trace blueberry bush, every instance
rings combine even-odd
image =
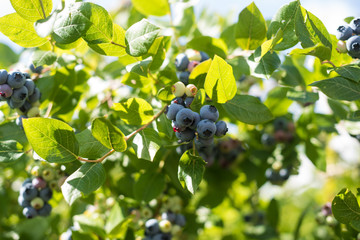
[[[194,9],[196,1],[178,0],[140,0],[122,1],[118,8],[110,11],[92,1],[63,0],[54,8],[52,0],[10,0],[14,12],[0,17],[0,32],[22,48],[18,53],[5,44],[0,45],[0,239],[60,239],[64,240],[93,239],[158,240],[175,239],[307,239],[360,239],[359,172],[360,126],[360,17],[348,17],[333,31],[328,30],[320,19],[302,6],[300,1],[290,1],[279,9],[272,19],[265,19],[254,2],[239,11],[237,21],[204,11],[196,15]]]

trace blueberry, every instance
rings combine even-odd
[[[14,89],[13,93],[11,97],[11,99],[15,102],[24,102],[28,96],[28,91],[26,87],[24,86],[23,86],[20,88]]]
[[[354,19],[350,22],[350,26],[353,30],[355,34],[360,34],[360,18],[356,18]]]
[[[191,125],[195,119],[195,115],[194,117],[193,111],[187,108],[182,108],[176,115],[176,122],[180,125],[178,126],[183,126],[187,127]]]
[[[33,94],[29,96],[29,99],[30,103],[33,103],[37,101],[41,98],[41,94],[39,89],[37,88],[36,87]]]
[[[0,84],[5,84],[7,81],[8,76],[8,72],[4,69],[0,70]]]
[[[23,214],[26,218],[30,219],[36,217],[38,215],[36,210],[34,208],[30,207],[25,207],[23,210]]]
[[[189,63],[189,59],[188,58],[184,53],[181,53],[177,55],[175,61],[175,66],[178,72],[179,71],[185,71]]]
[[[181,132],[185,130],[186,128],[187,127],[181,126],[175,121],[172,121],[172,127],[174,132]]]
[[[347,40],[346,45],[348,52],[349,55],[354,58],[360,58],[360,36],[352,36]]]
[[[190,72],[188,71],[184,71],[182,72],[178,72],[176,73],[179,80],[185,84],[186,86],[189,82],[189,80]]]
[[[35,107],[30,108],[27,113],[27,115],[29,118],[39,116],[40,112],[40,109],[39,108],[35,106]]]
[[[145,224],[145,234],[148,236],[153,236],[160,232],[159,224],[157,219],[152,218],[152,219],[147,220]]]
[[[187,96],[188,97],[194,97],[197,93],[198,89],[197,88],[194,84],[189,84],[186,86],[185,93]]]
[[[226,134],[228,130],[226,122],[222,121],[217,121],[215,125],[216,125],[216,130],[215,135],[219,137],[226,135]]]
[[[37,210],[41,209],[44,205],[44,200],[43,200],[39,197],[34,198],[33,201],[32,199],[30,203],[33,208]]]
[[[30,201],[24,199],[22,195],[19,195],[18,199],[18,203],[21,207],[25,208],[26,207],[32,206],[30,204]]]
[[[23,73],[26,79],[31,79],[31,75],[29,73],[25,72],[26,73]]]
[[[26,79],[25,75],[23,73],[16,71],[17,72],[13,72],[8,75],[7,82],[8,85],[13,88],[20,88],[24,86]]]
[[[9,98],[13,93],[13,89],[7,84],[4,84],[0,85],[0,96],[4,98]]]
[[[171,104],[179,104],[184,106],[184,101],[182,97],[178,97],[174,98],[171,102]]]
[[[209,58],[208,54],[204,53],[206,52],[200,51],[201,58],[200,62],[202,62],[208,60],[210,57]]]
[[[177,97],[183,97],[183,96],[185,93],[186,87],[184,83],[180,81],[179,81],[175,83],[171,88],[172,93]]]
[[[183,227],[184,227],[186,223],[186,219],[184,215],[180,214],[178,214],[176,215],[175,224],[180,226]]]
[[[27,178],[27,180],[26,178],[22,184],[22,187],[29,183],[32,183],[32,179],[31,178]]]
[[[175,132],[176,137],[183,142],[188,142],[194,139],[195,137],[195,130],[191,130],[193,129],[186,128],[184,131],[179,132]]]
[[[191,49],[187,49],[185,52],[185,53],[187,56],[190,62],[191,61],[200,61],[201,59],[201,53],[199,51]]]
[[[46,217],[44,216],[49,216],[51,212],[52,208],[50,204],[46,203],[45,202],[44,206],[37,211],[38,215],[42,216]]]
[[[23,105],[20,107],[19,108],[20,111],[24,113],[28,112],[32,107],[31,103],[27,101],[25,101]]]
[[[169,120],[175,120],[176,118],[177,113],[185,107],[179,104],[172,104],[168,107],[166,115]]]
[[[166,212],[163,212],[161,215],[161,219],[166,220],[167,220],[173,223],[174,221],[175,223],[176,215],[176,214],[172,212],[168,212],[170,211]]]
[[[32,180],[32,185],[36,188],[45,188],[47,184],[47,183],[44,179],[40,177],[37,177]]]
[[[6,100],[8,101],[7,102],[9,106],[9,107],[13,109],[21,107],[25,102],[25,100],[21,102],[17,102],[12,100],[14,99],[10,98]]]
[[[169,233],[171,231],[172,225],[170,221],[166,219],[162,219],[159,223],[159,227],[162,233]]]
[[[352,35],[353,33],[353,29],[349,26],[340,26],[337,28],[337,32],[336,35],[337,39],[345,41],[349,39]]]
[[[48,187],[41,189],[39,193],[39,197],[41,198],[46,202],[47,202],[51,199],[53,194],[52,190]]]
[[[269,134],[265,133],[261,136],[261,143],[265,146],[270,147],[274,146],[276,142],[274,137]]]
[[[190,108],[190,106],[194,99],[194,97],[186,97],[184,102],[185,106],[185,107]]]
[[[276,118],[274,121],[273,125],[274,125],[275,130],[285,130],[287,127],[288,122],[285,118],[281,117],[280,118]]]
[[[28,94],[29,96],[33,94],[36,86],[35,87],[35,83],[31,80],[27,79],[24,85],[28,90]]]
[[[290,172],[289,169],[285,168],[281,169],[280,168],[279,174],[280,178],[285,181],[286,180],[288,180],[290,176]]]
[[[210,120],[206,119],[204,119],[199,122],[197,126],[197,131],[200,138],[208,139],[214,136],[216,131],[216,126],[214,122]]]
[[[199,65],[200,62],[198,61],[190,61],[187,68],[189,72],[192,72],[194,68],[198,65]]]
[[[15,122],[19,127],[23,128],[23,124],[22,121],[25,117],[26,118],[28,117],[24,115],[22,115],[18,117]]]
[[[167,233],[159,233],[155,235],[150,239],[155,240],[171,240],[172,238],[171,234]]]
[[[36,188],[30,183],[29,183],[25,184],[25,185],[21,187],[20,191],[20,195],[22,195],[22,197],[26,200],[30,201],[34,199],[37,196],[38,192]]]
[[[197,126],[201,119],[199,114],[195,112],[193,112],[194,119],[193,122],[189,127],[191,129],[196,130]]]
[[[32,63],[29,68],[30,68],[30,70],[34,73],[40,74],[42,72],[43,68],[43,66],[39,66],[35,68],[35,67]]]
[[[219,113],[216,107],[212,105],[204,105],[200,110],[200,115],[201,119],[207,119],[211,120],[215,122],[217,121],[219,117]]]

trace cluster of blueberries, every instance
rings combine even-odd
[[[337,28],[336,38],[340,40],[337,45],[338,45],[338,51],[343,53],[348,52],[349,55],[353,58],[360,58],[360,18],[356,18],[351,21],[349,25],[342,25]]]
[[[35,165],[31,170],[31,174],[35,177],[26,179],[23,183],[20,189],[20,193],[18,198],[18,202],[21,207],[23,207],[23,215],[29,219],[33,218],[37,216],[41,216],[45,217],[50,215],[52,208],[48,202],[52,198],[53,190],[59,190],[59,188],[66,179],[62,171],[58,171],[54,170],[51,166],[44,167],[39,165]]]
[[[288,143],[292,141],[294,139],[295,135],[295,126],[293,122],[289,121],[285,118],[281,117],[274,119],[273,126],[274,130],[273,134],[267,133],[263,133],[261,137],[261,140],[262,144],[268,147],[273,147],[277,143]]]
[[[170,211],[167,211],[162,213],[160,218],[159,219],[153,218],[150,219],[145,222],[145,236],[144,240],[171,240],[173,234],[176,234],[181,231],[181,228],[185,226],[186,222],[185,216],[181,214],[177,214]]]
[[[333,215],[331,206],[331,202],[328,202],[324,204],[318,212],[316,216],[316,221],[321,225],[327,225],[331,227],[338,225],[338,223],[336,219],[335,219]]]
[[[9,73],[3,68],[0,72],[0,101],[7,101],[8,105],[13,109],[17,110],[20,116],[16,121],[18,125],[22,126],[22,118],[33,117],[39,115],[39,100],[41,96],[40,90],[36,87],[35,83],[31,79],[30,74],[26,72],[14,71]],[[42,72],[40,67],[35,68],[31,64],[30,69],[36,73]]]

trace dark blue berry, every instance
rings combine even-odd
[[[21,207],[26,208],[24,207],[29,207],[31,206],[30,201],[24,199],[22,195],[19,195],[18,199],[18,203]]]
[[[210,120],[206,119],[204,119],[199,122],[197,126],[197,131],[200,138],[207,139],[212,138],[215,134],[216,130],[216,126],[214,122]]]
[[[204,53],[206,52],[200,51],[201,58],[200,62],[202,62],[208,60],[209,58],[208,54]]]
[[[23,73],[16,71],[17,72],[13,72],[8,75],[7,82],[8,85],[13,88],[20,88],[24,86],[26,79],[25,75]]]
[[[184,103],[185,103],[185,107],[190,108],[190,106],[194,99],[194,97],[186,97]]]
[[[176,218],[176,214],[172,212],[163,212],[161,215],[161,219],[163,220],[167,220],[173,223],[174,223]]]
[[[184,102],[183,98],[179,97],[174,98],[171,102],[171,104],[179,104],[184,106]]]
[[[153,236],[160,232],[159,224],[157,219],[150,219],[146,221],[145,226],[145,234],[148,236]]]
[[[0,70],[0,84],[5,84],[7,81],[8,76],[8,72],[4,69]]]
[[[226,122],[222,121],[217,121],[215,125],[216,125],[216,130],[215,135],[219,137],[226,135],[226,134],[228,130]]]
[[[360,36],[352,36],[347,40],[346,45],[348,52],[349,55],[354,58],[360,58]]]
[[[184,215],[180,214],[178,214],[176,215],[175,224],[180,226],[183,227],[184,227],[186,223],[186,219]]]
[[[181,53],[177,55],[175,61],[175,66],[177,71],[184,71],[186,70],[189,63],[189,59],[188,58],[184,53]]]
[[[197,112],[193,112],[193,116],[194,118],[193,123],[188,127],[191,129],[196,130],[197,126],[201,119],[199,114]]]
[[[353,30],[355,34],[360,34],[360,18],[356,18],[354,19],[350,22],[350,26]]]
[[[32,103],[36,102],[36,101],[40,100],[41,96],[40,90],[37,88],[36,87],[33,94],[29,96],[29,102]]]
[[[35,87],[35,83],[31,80],[27,79],[24,85],[28,90],[28,94],[29,96],[33,94],[36,86]]]
[[[26,218],[30,219],[36,217],[38,214],[36,210],[34,208],[30,207],[25,207],[23,210],[23,214]]]
[[[192,110],[191,110],[187,108],[184,108],[177,112],[176,117],[176,121],[179,126],[183,126],[187,127],[191,125],[193,122],[195,117]]]
[[[24,86],[21,87],[13,90],[13,95],[12,93],[11,99],[15,102],[24,102],[28,96],[28,89]]]
[[[201,119],[208,119],[214,122],[216,122],[217,121],[219,117],[219,113],[216,107],[212,105],[204,105],[200,110],[200,115]]]
[[[337,29],[336,35],[337,39],[344,41],[348,40],[352,35],[353,33],[353,29],[349,26],[339,26]]]
[[[39,216],[41,216],[45,217],[50,215],[52,208],[50,204],[46,203],[44,203],[44,205],[41,209],[40,208],[37,212]]]
[[[179,104],[174,104],[176,103],[172,104],[168,107],[166,115],[169,120],[175,120],[176,118],[177,113],[181,110],[184,109],[184,106]]]
[[[30,66],[30,70],[34,73],[40,74],[42,72],[43,68],[43,66],[39,66],[35,68],[35,67],[32,63]]]
[[[183,142],[188,142],[194,139],[195,137],[195,130],[191,130],[193,129],[186,128],[184,131],[179,132],[175,132],[176,137]]]
[[[53,193],[51,189],[48,187],[41,189],[39,193],[39,197],[45,201],[45,202],[49,201],[52,197]]]
[[[38,192],[36,188],[30,183],[29,183],[25,184],[25,185],[21,187],[20,191],[20,195],[22,195],[22,197],[26,200],[30,201],[36,197],[37,197]]]
[[[189,80],[190,72],[188,71],[184,71],[182,72],[177,72],[177,76],[179,80],[180,81],[184,83],[185,85],[189,84]]]

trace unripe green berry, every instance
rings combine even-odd
[[[339,40],[337,43],[337,48],[336,48],[339,53],[347,53],[347,51],[348,51],[346,47],[346,43],[343,41]]]
[[[185,93],[185,88],[186,90],[185,84],[180,81],[178,82],[176,82],[171,88],[173,94],[177,97],[182,97]]]
[[[32,207],[37,210],[42,208],[44,205],[44,201],[39,197],[37,197],[33,199],[30,204],[31,204]]]
[[[194,97],[196,94],[198,90],[196,86],[193,84],[189,84],[186,86],[185,93],[188,97]]]
[[[40,174],[41,170],[40,166],[34,166],[31,170],[31,172],[30,170],[31,175],[38,177]]]
[[[30,118],[34,117],[39,116],[40,112],[39,108],[37,107],[32,107],[32,109],[31,107],[27,113],[27,116]]]
[[[171,231],[172,227],[172,225],[170,221],[168,220],[161,220],[159,223],[160,230],[165,233],[167,233]]]

